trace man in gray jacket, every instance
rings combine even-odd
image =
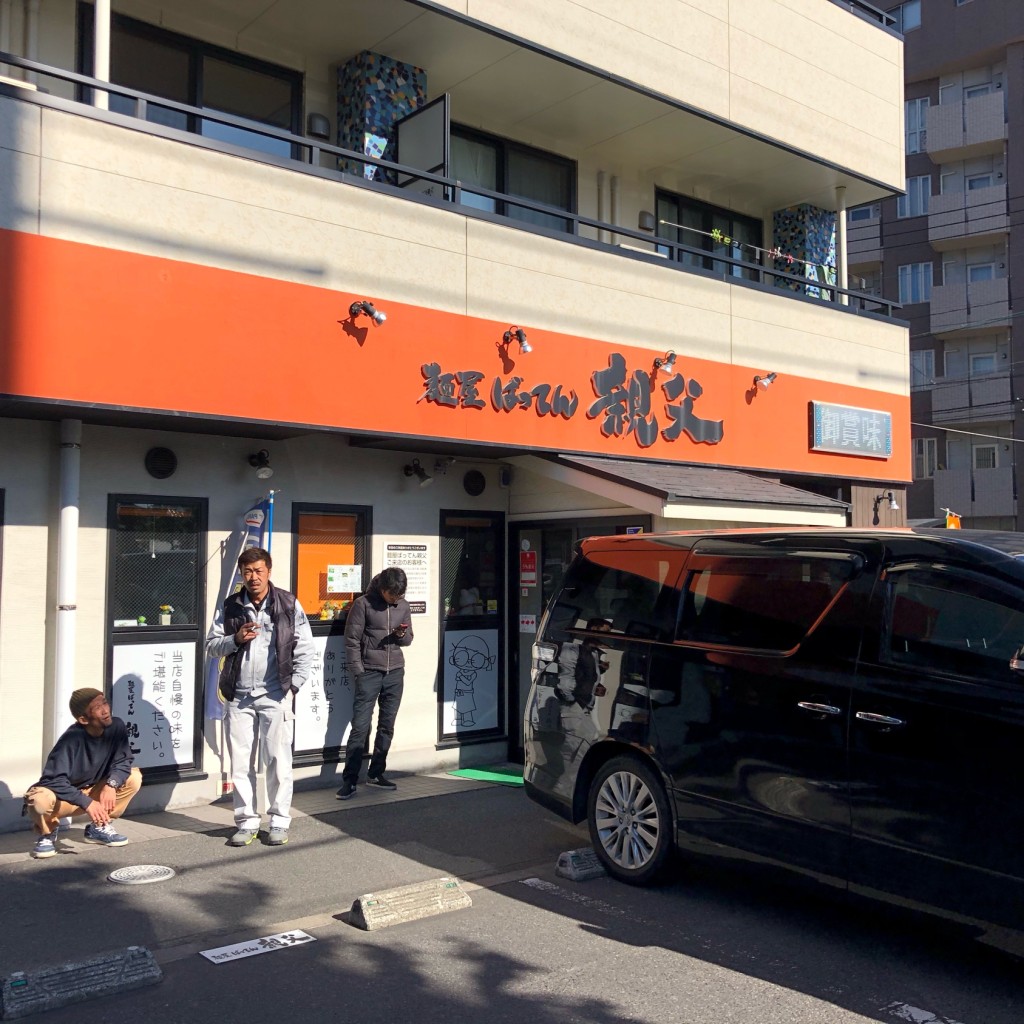
[[[261,548],[249,548],[237,559],[244,589],[226,598],[222,612],[207,635],[207,657],[224,659],[218,686],[226,702],[225,719],[227,745],[232,765],[233,799],[236,831],[229,841],[230,846],[248,846],[258,835],[261,818],[255,805],[257,756],[261,746],[264,751],[269,811],[269,846],[287,844],[293,786],[292,745],[294,726],[294,694],[308,680],[314,664],[314,644],[308,619],[295,596],[270,584],[271,555]]]
[[[368,592],[355,599],[349,610],[345,628],[346,661],[349,673],[354,682],[354,697],[351,729],[346,747],[346,762],[342,775],[343,783],[336,796],[344,801],[355,795],[362,762],[366,752],[374,706],[379,705],[377,729],[367,776],[368,783],[390,790],[397,788],[384,774],[404,686],[404,649],[413,641],[410,607],[404,597],[408,578],[401,568],[389,567],[373,578]]]

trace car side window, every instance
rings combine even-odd
[[[822,618],[851,572],[851,560],[842,556],[799,554],[758,555],[749,557],[698,553],[692,559],[684,590],[685,603],[679,636],[682,641],[785,652],[793,649]]]
[[[889,573],[889,656],[893,662],[937,672],[1008,683],[1020,682],[1009,668],[1010,659],[1024,642],[1024,597],[985,583],[967,575],[948,571],[906,570]]]
[[[593,559],[578,559],[567,573],[562,589],[550,611],[545,638],[556,643],[574,639],[569,630],[584,630],[588,621],[600,618],[610,623],[610,634],[671,642],[674,631],[680,594],[673,585],[679,570],[671,558],[645,552],[643,556],[630,559],[632,572],[617,564],[600,564],[600,552]]]

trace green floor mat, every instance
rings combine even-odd
[[[498,765],[475,768],[468,768],[453,770],[447,773],[458,777],[490,782],[506,785],[517,786],[523,785],[522,767]]]

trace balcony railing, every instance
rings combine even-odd
[[[934,516],[939,517],[944,515],[944,509],[949,508],[966,517],[1007,517],[1016,515],[1016,499],[1014,479],[1014,469],[1011,465],[984,469],[974,469],[936,470],[934,477]]]
[[[1010,322],[1008,279],[1004,277],[985,281],[965,282],[933,287],[930,302],[930,333],[937,335],[971,331],[979,328],[1008,326]]]
[[[1012,418],[1013,412],[1010,376],[1008,372],[986,374],[968,378],[944,378],[937,380],[931,388],[932,418],[934,423],[948,423],[982,419],[992,421]]]
[[[1000,152],[1006,136],[1006,119],[1004,97],[1002,90],[956,102],[929,106],[927,113],[927,152],[937,163],[965,159],[990,153]]]
[[[832,0],[836,5],[847,9],[853,14],[867,21],[876,23],[885,28],[893,29],[897,21],[893,16],[862,0]]]
[[[770,287],[778,293],[833,305],[849,312],[893,318],[901,305],[895,301],[815,280],[765,265],[658,237],[521,197],[492,191],[475,184],[465,191],[518,211],[530,211],[548,224],[564,224],[564,231],[462,204],[463,183],[454,178],[347,149],[206,108],[202,109],[30,60],[0,51],[0,64],[76,85],[85,97],[112,95],[132,101],[135,116],[111,112],[104,107],[49,95],[42,89],[27,91],[0,79],[0,93],[175,141],[332,180],[345,185],[375,190],[411,201],[451,209],[454,205],[462,216],[500,223],[522,230],[640,260],[741,285]],[[150,105],[185,115],[191,123],[213,122],[258,138],[267,147],[290,151],[291,157],[226,142],[145,120]],[[712,259],[712,270],[704,267]]]
[[[1009,229],[1007,186],[1003,184],[972,190],[953,192],[931,197],[928,219],[929,241],[937,251],[994,244],[1004,241]]]
[[[875,265],[880,263],[882,258],[881,231],[881,217],[873,217],[867,220],[860,220],[847,225],[847,245],[848,263],[850,267],[861,265]]]

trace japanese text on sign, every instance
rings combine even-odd
[[[641,448],[651,447],[660,436],[667,441],[675,441],[684,434],[696,443],[718,444],[724,436],[723,421],[699,418],[693,408],[704,392],[700,381],[678,373],[657,384],[651,373],[640,368],[629,372],[624,356],[612,352],[606,368],[592,372],[591,383],[597,399],[586,408],[587,419],[597,420],[604,437],[633,437]],[[527,384],[524,378],[495,376],[490,383],[490,408],[499,414],[533,410],[537,416],[570,419],[578,412],[580,400],[574,390],[548,383]],[[445,372],[437,362],[420,366],[425,388],[419,400],[451,408],[482,410],[488,405],[481,393],[485,375],[476,369]]]
[[[143,768],[172,767],[193,764],[194,758],[196,648],[194,642],[116,645],[113,650],[113,714],[125,721],[136,766]]]
[[[887,412],[812,401],[812,450],[837,453],[845,453],[887,458],[892,456],[892,431],[891,414]]]

